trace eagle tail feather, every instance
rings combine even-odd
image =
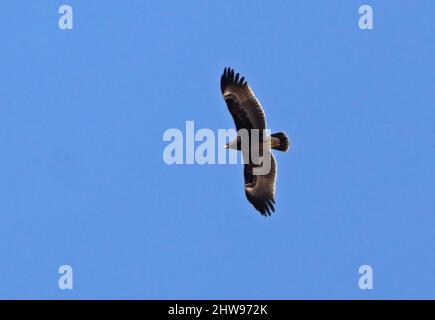
[[[271,135],[272,139],[272,149],[273,149],[285,152],[289,149],[289,142],[288,138],[286,134],[282,132],[278,132]]]

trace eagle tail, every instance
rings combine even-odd
[[[289,142],[288,138],[286,134],[282,132],[278,132],[271,135],[271,145],[272,149],[273,149],[285,152],[288,150],[289,146]]]

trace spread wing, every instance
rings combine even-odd
[[[261,167],[263,164],[256,165],[250,161],[250,162],[244,165],[245,193],[247,198],[252,204],[262,215],[269,216],[275,211],[274,205],[275,203],[274,196],[275,192],[276,170],[277,165],[274,157],[272,153],[268,151],[268,154],[271,158],[271,165],[269,173],[265,175],[255,175],[253,171],[255,167]]]
[[[244,77],[240,77],[239,73],[235,74],[234,70],[230,68],[225,68],[221,78],[221,91],[226,103],[235,123],[237,131],[243,128],[248,130],[253,129],[266,129],[266,122],[264,112],[261,105],[255,96],[253,92],[247,83]]]

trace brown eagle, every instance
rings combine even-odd
[[[242,151],[244,162],[244,178],[245,182],[244,186],[247,199],[263,216],[270,216],[275,210],[275,201],[274,197],[277,171],[276,161],[270,149],[282,151],[287,151],[289,147],[289,142],[285,133],[281,132],[269,135],[266,132],[266,121],[263,109],[244,77],[240,77],[239,73],[235,73],[233,69],[229,68],[225,68],[221,78],[221,91],[225,101],[235,123],[236,129],[238,133],[236,138],[225,146],[227,149],[234,149]],[[256,174],[255,169],[259,169],[263,166],[263,162],[254,161],[251,155],[253,148],[262,157],[268,156],[270,160],[269,170],[263,174]],[[249,137],[249,143],[247,143],[247,148],[243,148],[242,137],[241,132],[247,132]],[[256,138],[252,137],[255,130]]]

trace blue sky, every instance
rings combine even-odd
[[[435,89],[434,2],[430,0],[408,1],[231,1],[68,1],[74,10],[74,30],[59,31],[57,10],[63,1],[20,1],[3,2],[0,23],[1,54],[0,93],[0,298],[120,299],[326,299],[435,298],[435,170]],[[286,131],[293,143],[290,152],[278,154],[277,211],[270,219],[260,216],[244,198],[242,168],[236,165],[192,165],[168,166],[162,161],[164,131],[169,128],[184,128],[186,120],[194,120],[196,128],[230,128],[234,125],[220,94],[219,77],[227,65],[244,74],[265,108],[271,131]],[[358,28],[358,7],[363,4],[373,5],[375,30],[363,31]],[[74,290],[59,290],[57,269],[66,263],[74,269]],[[358,268],[365,263],[374,269],[374,290],[360,290]]]

